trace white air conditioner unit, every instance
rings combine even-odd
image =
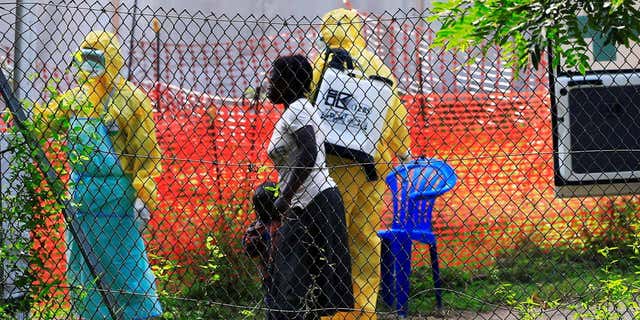
[[[581,75],[561,74],[555,78],[551,76],[554,141],[554,158],[556,193],[559,197],[593,196],[631,194],[640,193],[640,72],[631,71],[625,72],[603,72]]]

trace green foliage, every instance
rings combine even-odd
[[[155,256],[150,257],[156,262],[152,268],[158,280],[162,305],[165,311],[163,319],[259,319],[262,314],[258,309],[262,302],[263,293],[255,263],[245,254],[237,237],[237,231],[231,228],[221,227],[206,236],[205,247],[205,254],[201,256],[202,261],[186,268],[169,259]],[[235,210],[228,208],[228,210],[220,210],[221,220],[224,220],[239,213],[240,209]]]
[[[22,300],[35,306],[33,312],[40,319],[55,319],[60,312],[48,307],[41,307],[56,299],[61,284],[60,280],[41,281],[40,276],[54,274],[53,265],[45,263],[49,260],[49,252],[42,248],[34,248],[35,240],[60,229],[57,218],[62,208],[54,198],[69,199],[61,182],[53,185],[46,182],[43,171],[48,169],[45,164],[36,162],[37,148],[44,147],[31,144],[35,141],[39,141],[39,133],[46,122],[39,116],[32,121],[24,122],[22,128],[14,124],[9,128],[6,134],[11,152],[7,179],[11,193],[5,189],[1,195],[3,220],[10,222],[9,228],[0,231],[0,259],[12,268],[22,261],[28,265],[24,274],[20,276],[16,283],[20,287],[28,287],[27,299]],[[64,172],[64,164],[60,162],[52,162],[54,172]],[[63,147],[63,136],[56,136],[53,142]],[[11,116],[8,112],[2,115],[5,122],[11,123]],[[58,96],[54,86],[49,85],[47,89],[53,95]],[[22,106],[33,106],[30,101],[22,101]],[[60,123],[69,122],[64,119],[54,119]],[[6,309],[0,304],[0,315]]]
[[[529,235],[513,248],[497,254],[494,265],[478,269],[469,270],[459,267],[442,268],[441,275],[444,286],[443,300],[448,309],[477,311],[491,313],[500,308],[507,308],[521,319],[538,319],[547,317],[546,310],[560,310],[567,315],[570,311],[577,319],[621,319],[623,315],[640,311],[636,298],[640,293],[640,235],[637,231],[640,226],[639,209],[636,199],[621,198],[612,200],[608,210],[608,218],[598,224],[604,231],[590,234],[582,233],[587,239],[583,245],[568,244],[561,247],[541,247],[538,242],[532,241],[539,235]],[[416,267],[411,276],[411,312],[415,314],[433,313],[435,302],[430,267]]]
[[[32,305],[31,313],[37,319],[56,319],[69,312],[60,306],[64,304],[62,292],[63,283],[54,277],[56,265],[45,262],[50,261],[50,253],[45,248],[33,247],[42,238],[56,238],[51,235],[61,229],[60,213],[63,211],[65,202],[72,206],[78,206],[71,201],[67,187],[63,182],[62,175],[68,174],[66,167],[88,159],[94,149],[88,148],[78,151],[71,151],[67,141],[75,138],[77,133],[70,129],[69,118],[62,113],[55,113],[45,116],[38,114],[34,115],[33,119],[22,122],[20,127],[12,118],[10,113],[3,113],[3,121],[14,124],[8,129],[8,140],[11,156],[7,179],[13,192],[2,192],[2,218],[12,222],[9,230],[0,230],[0,236],[10,235],[12,241],[0,241],[0,261],[6,261],[10,265],[17,263],[19,259],[15,253],[21,252],[27,263],[26,273],[19,278],[16,284],[20,287],[29,287],[28,298],[24,300]],[[60,110],[71,110],[77,103],[82,110],[94,108],[88,101],[78,103],[74,100],[62,100],[56,86],[60,80],[55,78],[49,80],[44,89],[50,97],[50,101],[56,101]],[[24,99],[21,103],[23,108],[31,108],[35,103]],[[54,156],[61,153],[69,154],[67,163]],[[55,157],[46,161],[38,156],[42,153]],[[22,234],[29,234],[29,237],[15,237],[11,235]],[[42,276],[53,279],[46,282],[41,280]],[[38,74],[29,76],[34,81]],[[47,176],[50,172],[54,173],[55,177]]]
[[[601,319],[605,320],[622,318],[627,314],[637,314],[640,309],[636,298],[640,292],[640,241],[640,231],[639,205],[631,199],[622,199],[621,203],[611,202],[608,220],[603,227],[605,231],[601,234],[590,235],[586,244],[590,252],[594,252],[602,260],[606,262],[601,269],[602,275],[597,282],[589,284],[590,297],[574,307],[579,318]],[[633,276],[623,276],[618,271],[622,270],[627,274],[632,272]]]
[[[279,183],[272,187],[265,187],[265,190],[268,191],[273,192],[275,198],[279,197],[280,193],[280,185]]]
[[[640,229],[640,216],[639,218],[640,207],[637,202],[630,199],[623,199],[618,202],[611,200],[610,204],[606,211],[606,219],[601,223],[600,228],[603,232],[594,233],[587,229],[583,230],[586,240],[585,242],[588,249],[607,258],[609,254],[617,256],[638,256],[637,248],[640,241],[640,236],[638,232]],[[599,252],[606,249],[609,252]]]
[[[487,50],[493,46],[501,47],[504,63],[517,71],[526,69],[531,63],[535,69],[539,66],[543,53],[550,47],[553,58],[552,64],[555,69],[563,60],[563,66],[570,69],[576,69],[583,73],[590,67],[587,55],[588,45],[585,39],[591,30],[605,35],[605,44],[629,45],[630,40],[638,41],[640,32],[640,14],[636,1],[630,0],[447,0],[433,3],[433,15],[428,20],[442,22],[442,28],[437,32],[433,46],[457,50],[466,50],[477,46],[481,48],[480,54],[486,54]],[[578,20],[578,15],[587,16],[587,25],[581,25]]]
[[[208,286],[213,285],[220,281],[222,276],[220,273],[220,269],[225,263],[224,259],[226,255],[222,252],[219,246],[215,244],[214,237],[208,236],[205,244],[207,251],[208,256],[207,260],[205,264],[200,266],[203,270],[210,275],[203,279]]]
[[[500,284],[495,290],[494,294],[502,299],[504,303],[513,308],[519,314],[519,319],[526,320],[533,320],[541,318],[542,316],[540,309],[545,308],[554,308],[560,305],[558,301],[540,302],[536,295],[527,296],[524,300],[518,300],[516,292],[513,289],[513,285],[509,283]]]
[[[440,269],[444,285],[443,300],[447,309],[492,313],[499,308],[509,308],[518,314],[518,319],[535,319],[544,318],[540,311],[552,309],[579,310],[586,312],[581,306],[582,302],[594,307],[605,305],[608,298],[607,292],[617,292],[618,297],[629,292],[618,286],[626,284],[628,288],[634,287],[636,275],[618,264],[610,265],[610,261],[604,260],[594,261],[592,253],[564,248],[557,248],[549,250],[523,251],[517,249],[506,253],[499,257],[495,265],[470,271],[457,267]],[[430,267],[417,267],[412,274],[410,309],[412,314],[430,314],[434,312],[435,301]],[[605,282],[611,289],[604,291],[599,289]],[[380,305],[382,311],[387,307]],[[619,299],[621,305],[624,299]]]

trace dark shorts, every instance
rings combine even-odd
[[[272,239],[274,247],[268,269],[269,277],[266,281],[266,305],[271,310],[267,312],[267,320],[294,319],[317,319],[321,316],[334,314],[340,310],[352,309],[354,302],[351,278],[351,260],[348,248],[345,212],[341,196],[337,188],[332,188],[318,194],[305,209],[293,209],[284,220],[282,225]]]

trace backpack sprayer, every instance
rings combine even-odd
[[[313,102],[320,112],[323,126],[327,130],[326,135],[325,148],[327,153],[351,160],[361,165],[369,181],[378,180],[375,165],[376,146],[381,138],[390,101],[393,96],[393,80],[375,75],[367,76],[354,68],[354,61],[346,50],[340,48],[336,49],[328,48],[325,54],[325,64],[320,83],[314,97]]]

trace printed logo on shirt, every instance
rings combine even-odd
[[[372,107],[364,103],[359,103],[350,93],[338,91],[333,89],[329,89],[324,100],[324,105],[328,108],[323,108],[321,116],[322,119],[327,121],[334,125],[339,124],[365,131],[369,129],[369,124],[367,120],[367,114],[371,111]]]

